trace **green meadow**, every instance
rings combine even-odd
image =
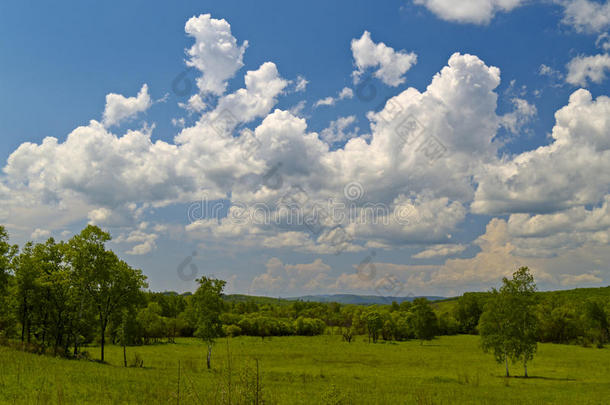
[[[585,348],[573,345],[539,344],[537,354],[529,366],[530,379],[521,378],[523,371],[519,364],[511,365],[511,378],[505,378],[503,366],[480,350],[480,337],[470,335],[444,336],[422,344],[415,340],[404,342],[368,343],[366,337],[360,336],[351,343],[344,342],[337,335],[276,337],[270,338],[243,337],[219,339],[214,347],[211,372],[205,368],[206,347],[200,340],[193,338],[177,338],[176,343],[127,347],[128,362],[132,364],[136,354],[142,361],[142,367],[123,367],[123,347],[107,346],[105,365],[95,361],[99,356],[99,347],[87,347],[91,360],[70,360],[29,353],[0,346],[0,402],[9,404],[154,403],[199,404],[236,404],[249,403],[282,404],[450,404],[454,403],[585,404],[607,404],[610,397],[610,349]]]

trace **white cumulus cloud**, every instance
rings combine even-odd
[[[197,68],[203,75],[197,79],[197,84],[201,92],[219,95],[224,93],[229,79],[233,77],[239,69],[243,67],[243,56],[248,44],[246,40],[239,46],[236,39],[232,34],[230,24],[224,19],[213,19],[210,14],[203,14],[186,21],[185,32],[194,38],[195,42],[187,52],[188,56],[187,65]]]
[[[106,103],[103,115],[102,123],[107,127],[119,124],[137,115],[138,113],[146,111],[152,104],[148,91],[148,86],[144,84],[136,97],[124,97],[123,95],[112,93],[106,94]]]
[[[577,56],[570,61],[567,66],[568,71],[566,79],[567,82],[573,85],[582,86],[587,86],[588,81],[599,84],[603,82],[606,78],[606,72],[610,70],[610,55],[606,54],[600,54],[592,56]]]
[[[396,51],[382,42],[377,44],[372,41],[370,33],[365,30],[360,39],[352,39],[351,44],[352,53],[357,70],[352,73],[356,83],[368,68],[377,68],[373,75],[389,86],[395,87],[405,82],[404,74],[417,62],[417,55],[414,53],[408,53],[404,51]]]
[[[415,4],[422,5],[441,19],[461,23],[484,24],[488,24],[497,12],[508,12],[526,3],[526,0],[424,0],[414,0]]]

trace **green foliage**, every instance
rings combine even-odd
[[[92,225],[88,225],[80,234],[73,237],[67,244],[67,259],[74,269],[77,284],[86,294],[82,299],[87,301],[94,308],[99,325],[101,348],[101,361],[104,362],[104,351],[107,327],[113,315],[137,304],[142,288],[147,286],[145,282],[146,278],[140,270],[133,269],[125,262],[121,260],[111,251],[106,250],[105,245],[111,238],[109,234]]]
[[[366,326],[368,337],[370,342],[372,338],[373,343],[377,342],[380,334],[384,325],[383,319],[377,310],[370,310],[366,315]]]
[[[459,298],[455,312],[455,317],[459,324],[460,328],[460,332],[464,333],[473,334],[477,333],[477,326],[481,315],[483,311],[483,306],[480,298],[478,294],[466,293],[461,297]]]
[[[318,335],[323,333],[326,326],[324,322],[319,319],[309,318],[304,317],[300,316],[295,323],[295,333],[299,335],[306,336],[313,336]]]
[[[425,298],[419,298],[414,300],[412,309],[413,315],[413,323],[415,336],[421,341],[422,345],[424,340],[429,340],[433,339],[438,329],[437,322],[437,318],[427,299]]]
[[[215,338],[222,336],[222,324],[220,320],[220,316],[224,305],[222,298],[222,291],[226,283],[225,281],[206,277],[204,276],[197,280],[199,286],[192,299],[193,306],[196,322],[195,334],[206,342],[208,347],[207,360],[207,368],[211,369],[211,359],[212,347]]]
[[[508,377],[508,360],[523,362],[526,377],[527,375],[527,362],[532,359],[537,347],[536,337],[537,333],[537,319],[535,315],[535,298],[534,293],[536,288],[533,277],[527,267],[522,267],[513,274],[512,281],[504,277],[502,286],[499,291],[494,289],[482,315],[479,328],[481,336],[482,347],[486,352],[491,351],[498,362],[506,362],[506,373]]]
[[[222,324],[220,321],[220,315],[223,308],[222,291],[226,283],[225,281],[206,277],[203,277],[197,280],[199,286],[193,297],[193,304],[196,316],[197,324],[195,335],[201,338],[206,342],[213,343],[214,339],[222,335]]]
[[[602,348],[608,340],[610,335],[608,314],[604,307],[604,303],[598,299],[588,299],[585,304],[584,321],[588,336],[597,344],[597,347]]]
[[[13,314],[10,310],[9,306],[10,302],[9,290],[13,280],[11,272],[12,268],[12,259],[15,253],[16,247],[10,245],[8,234],[3,226],[0,226],[0,337],[5,338],[11,335],[15,323],[13,318]]]
[[[125,309],[132,308],[139,303],[140,291],[145,285],[145,279],[140,270],[132,269],[103,246],[111,237],[97,227],[89,226],[67,243],[57,243],[51,238],[44,243],[35,244],[29,241],[16,255],[16,247],[8,250],[11,256],[10,267],[13,271],[8,308],[12,311],[13,327],[4,329],[4,333],[13,335],[15,323],[19,325],[19,335],[21,342],[36,346],[41,353],[51,346],[54,354],[68,355],[70,345],[74,346],[74,356],[77,356],[80,345],[91,342],[93,333],[97,330],[103,355],[107,326],[115,318],[119,319],[115,323],[120,324],[120,313]]]

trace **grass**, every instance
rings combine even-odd
[[[538,354],[528,368],[531,378],[503,378],[503,367],[479,349],[479,338],[475,336],[442,337],[421,346],[418,341],[369,344],[360,336],[351,344],[341,342],[338,336],[325,335],[317,337],[287,337],[267,339],[248,337],[219,340],[214,349],[211,373],[205,369],[205,347],[200,341],[193,339],[178,339],[176,344],[165,344],[128,348],[128,356],[131,360],[136,353],[143,359],[143,368],[123,368],[122,347],[107,346],[107,364],[90,361],[78,361],[35,355],[0,346],[0,403],[38,404],[57,403],[137,403],[224,404],[254,403],[256,395],[256,358],[259,362],[259,382],[264,403],[293,404],[448,404],[452,403],[587,404],[607,403],[610,393],[610,350],[551,344],[539,344]],[[523,371],[519,365],[513,365],[510,372],[520,376]],[[99,355],[99,348],[87,348],[94,357]]]

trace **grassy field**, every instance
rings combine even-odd
[[[219,340],[215,347],[211,373],[205,369],[205,348],[200,341],[193,339],[179,339],[177,343],[128,348],[128,358],[132,359],[136,352],[142,359],[144,368],[123,368],[122,347],[111,346],[107,348],[108,365],[86,360],[67,360],[21,352],[0,346],[0,403],[38,404],[59,403],[176,403],[226,404],[253,403],[256,391],[256,358],[259,366],[259,385],[264,403],[275,404],[365,404],[536,403],[570,404],[581,403],[599,404],[608,403],[610,396],[610,350],[548,344],[539,345],[538,354],[529,367],[531,378],[503,378],[503,366],[495,363],[491,355],[483,354],[478,346],[479,338],[475,336],[442,337],[421,346],[418,341],[395,343],[367,344],[362,336],[350,344],[341,342],[339,337],[326,335],[317,337],[288,337],[265,339],[247,337]],[[522,367],[515,365],[510,369],[513,374],[522,375]],[[100,355],[97,347],[87,348],[93,357]]]

